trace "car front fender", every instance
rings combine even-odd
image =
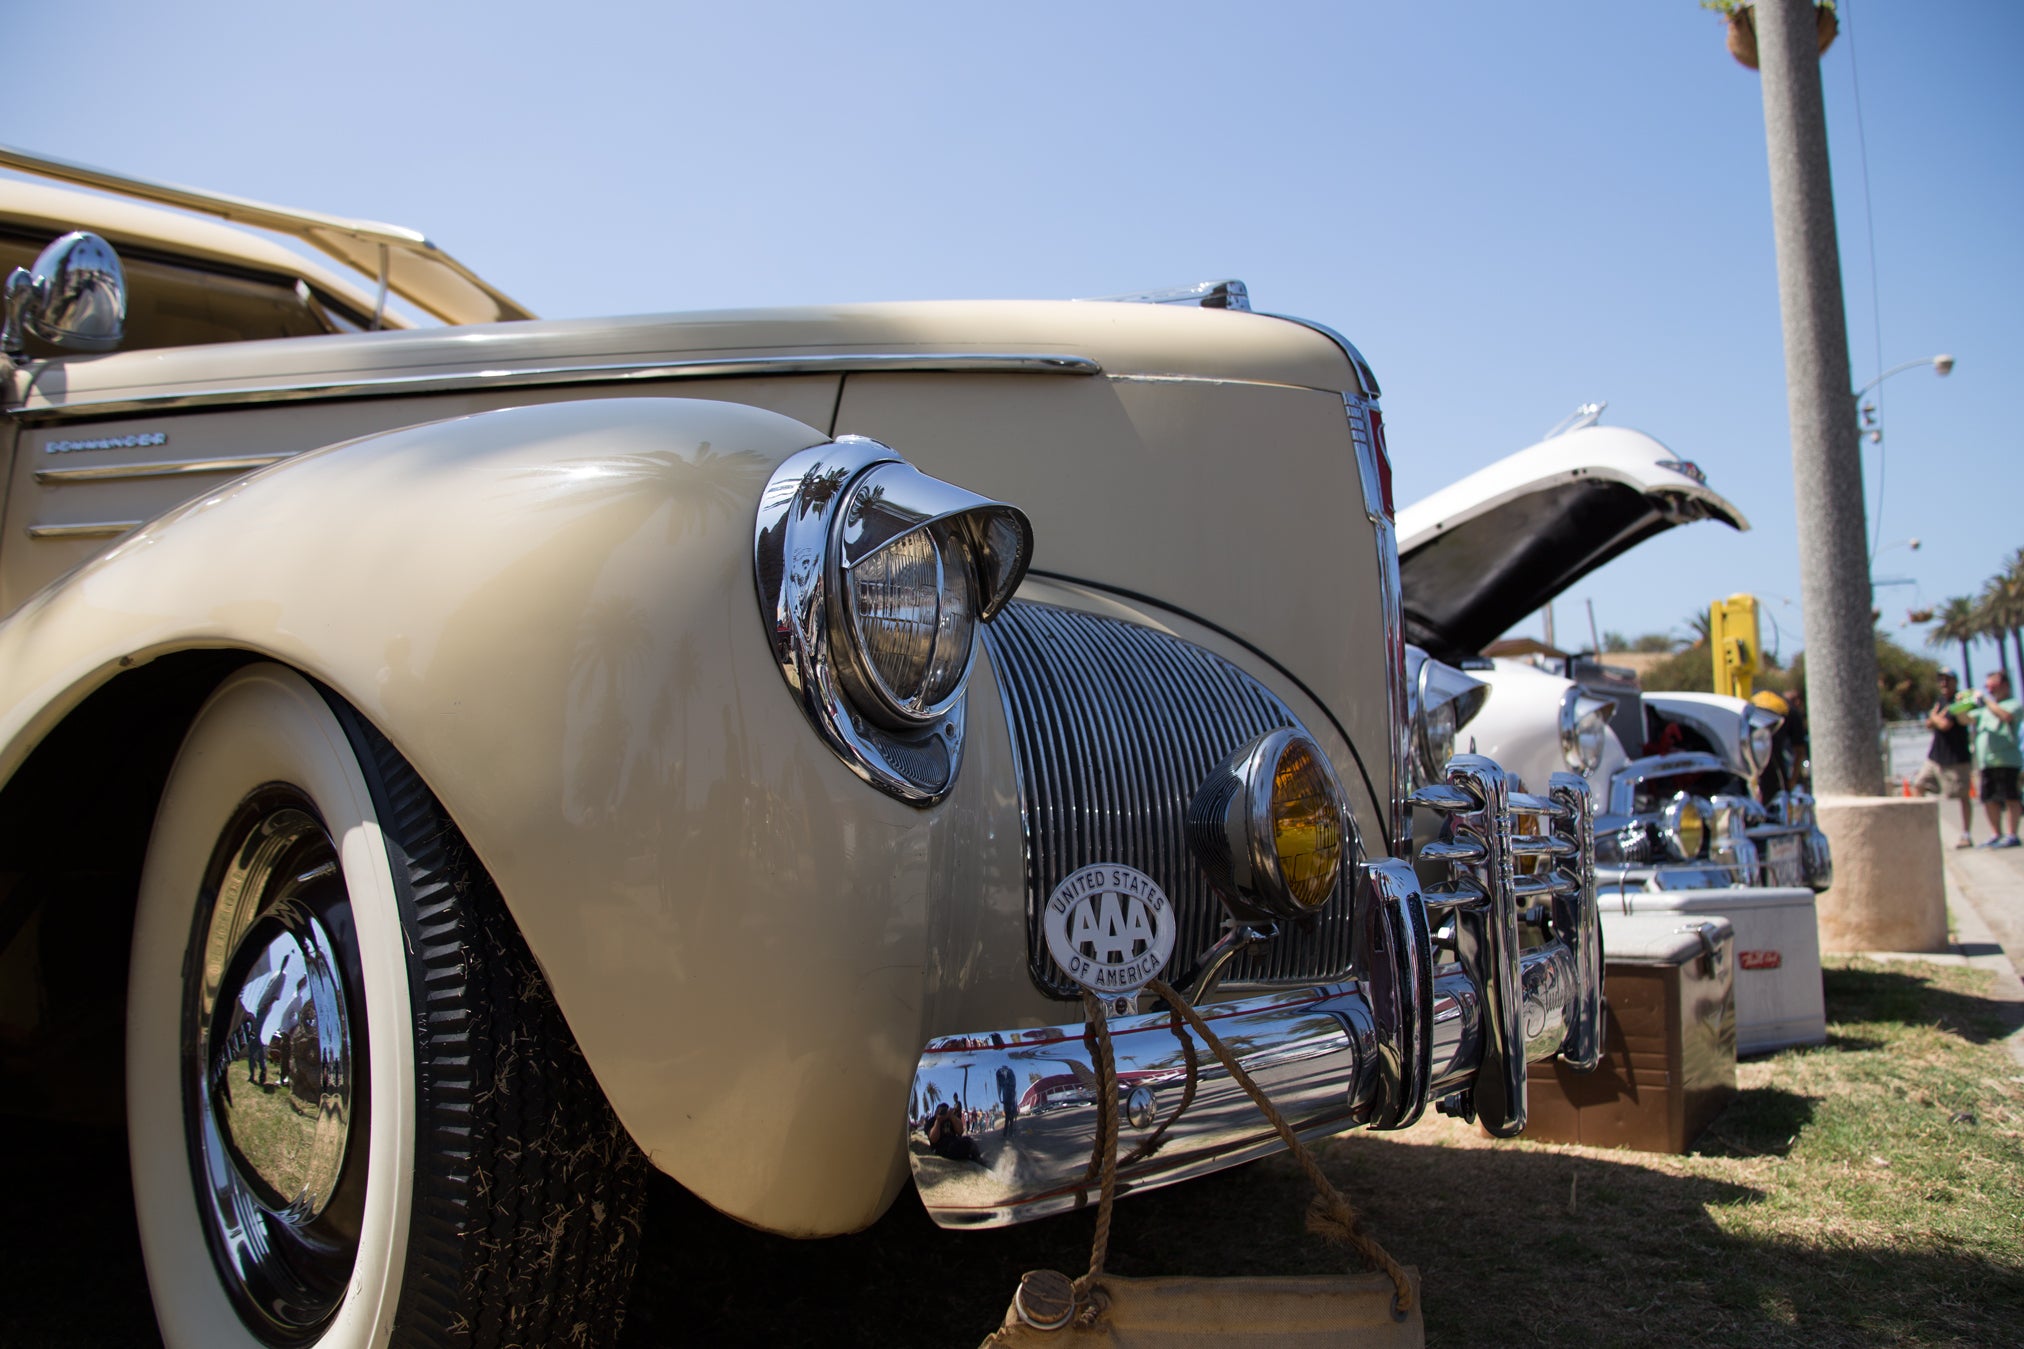
[[[743,405],[631,398],[518,408],[405,429],[319,450],[234,482],[140,528],[0,624],[0,782],[69,711],[121,671],[179,650],[234,648],[286,663],[322,681],[382,730],[444,803],[501,889],[616,1112],[656,1164],[715,1206],[756,1225],[803,1235],[853,1230],[875,1219],[906,1179],[900,1132],[915,1053],[926,1036],[929,894],[948,883],[965,792],[927,812],[894,800],[853,777],[796,710],[767,643],[753,584],[753,528],[759,494],[779,461],[828,437],[794,420]]]

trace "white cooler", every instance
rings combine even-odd
[[[1712,915],[1728,917],[1734,930],[1734,989],[1738,1054],[1760,1053],[1790,1046],[1825,1043],[1826,1033],[1814,891],[1806,888],[1730,888],[1701,890],[1631,891],[1600,894],[1605,958],[1611,950],[1612,919],[1621,914],[1676,914],[1682,917]]]

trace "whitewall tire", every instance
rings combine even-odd
[[[127,1031],[128,1124],[137,1217],[159,1324],[170,1349],[236,1346],[605,1343],[615,1336],[635,1250],[645,1164],[611,1114],[489,879],[433,797],[389,745],[342,702],[286,668],[255,664],[230,676],[197,714],[168,780],[150,840],[134,929]]]

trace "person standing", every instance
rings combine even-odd
[[[2024,705],[2013,695],[2008,674],[2000,670],[1988,674],[1983,689],[1975,693],[1976,709],[1972,716],[1975,761],[1985,813],[1996,836],[1984,847],[2011,848],[2021,846],[2018,834],[2020,816],[2019,769],[2024,766],[2024,750],[2020,750],[2019,735],[2020,716],[2024,716]]]
[[[1961,829],[1956,848],[1973,847],[1971,832],[1972,819],[1971,786],[1973,756],[1966,711],[1957,716],[1953,709],[1961,701],[1957,680],[1951,670],[1939,673],[1939,699],[1928,712],[1924,722],[1933,733],[1927,757],[1911,784],[1921,795],[1938,794],[1959,803]]]

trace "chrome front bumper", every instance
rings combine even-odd
[[[1557,773],[1547,797],[1518,794],[1497,764],[1477,756],[1456,756],[1443,784],[1422,790],[1415,802],[1450,817],[1449,835],[1422,854],[1453,869],[1454,880],[1423,891],[1409,863],[1369,863],[1358,891],[1364,940],[1361,979],[1282,990],[1201,1008],[1215,1032],[1303,1137],[1322,1136],[1358,1126],[1406,1128],[1434,1101],[1507,1137],[1524,1127],[1526,1063],[1558,1054],[1578,1068],[1593,1067],[1601,1044],[1601,953],[1595,885],[1592,801],[1581,778]],[[934,1221],[949,1228],[1003,1226],[1093,1202],[1096,1188],[1087,1174],[1098,1114],[1094,1060],[1082,1023],[947,1036],[926,1045],[915,1073],[907,1143],[916,1185]],[[1123,1159],[1180,1107],[1187,1073],[1185,1035],[1198,1063],[1196,1096],[1151,1156],[1119,1167],[1120,1193],[1173,1183],[1276,1151],[1279,1138],[1209,1050],[1170,1012],[1113,1018]],[[973,1121],[962,1145],[934,1151],[924,1132],[936,1106],[960,1098]],[[1539,928],[1543,941],[1521,951],[1521,930]]]

